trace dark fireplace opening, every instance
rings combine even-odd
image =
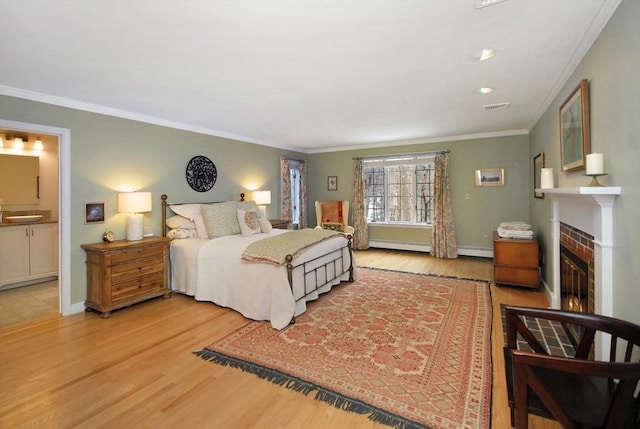
[[[561,306],[563,310],[583,312],[589,312],[589,263],[570,249],[561,243],[560,248],[561,301]]]

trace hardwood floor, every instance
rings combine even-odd
[[[101,319],[95,312],[43,319],[0,329],[0,428],[134,428],[385,428],[360,415],[339,410],[322,402],[259,379],[253,375],[204,361],[193,356],[191,352],[199,349],[243,325],[247,321],[236,312],[176,294],[169,299],[156,299],[114,312],[110,319]],[[422,253],[381,250],[357,251],[356,258],[360,265],[427,273],[492,280],[491,260],[464,257],[454,261],[436,260]],[[529,290],[491,286],[494,312],[492,345],[494,377],[492,407],[492,428],[510,428],[504,377],[502,350],[502,329],[499,314],[500,302],[532,306],[548,306],[545,294]],[[559,429],[557,423],[530,416],[530,429]]]

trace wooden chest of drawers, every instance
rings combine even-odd
[[[113,310],[131,305],[152,298],[160,296],[169,297],[170,293],[168,277],[169,238],[161,237],[152,237],[137,241],[127,241],[123,240],[110,243],[85,244],[81,246],[87,253],[87,298],[84,305],[88,311],[93,309],[103,313],[101,317],[108,318]]]
[[[538,242],[534,239],[522,239],[500,238],[495,230],[493,234],[494,248],[494,279],[497,284],[502,284],[527,287],[532,288],[538,288],[540,283],[539,272],[539,247]]]

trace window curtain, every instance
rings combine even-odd
[[[448,153],[442,153],[435,156],[434,199],[434,217],[430,252],[432,256],[440,258],[446,258],[453,259],[458,257],[457,248],[457,242],[454,225],[451,200],[451,193],[449,176],[448,171]]]
[[[353,205],[352,214],[354,231],[353,248],[359,250],[364,250],[369,248],[368,230],[367,226],[365,204],[365,185],[363,175],[363,163],[362,159],[356,159],[355,163],[353,181]]]
[[[307,228],[307,204],[306,175],[306,165],[305,161],[298,161],[298,166],[300,178],[300,182],[299,186],[300,192],[300,210],[299,228]]]
[[[306,168],[305,161],[288,159],[284,157],[281,157],[281,215],[282,219],[292,219],[291,175],[291,166],[292,162],[295,162],[299,171],[300,188],[300,211],[299,228],[302,229],[307,227],[307,203],[306,180]]]

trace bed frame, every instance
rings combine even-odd
[[[347,271],[343,270],[344,265],[342,248],[334,251],[329,254],[334,256],[331,260],[318,266],[314,266],[313,262],[328,255],[323,255],[312,260],[301,263],[297,265],[293,265],[293,256],[288,254],[285,258],[285,264],[289,285],[294,295],[293,276],[294,270],[299,268],[303,270],[304,285],[303,286],[304,294],[298,297],[294,296],[296,302],[304,299],[311,294],[316,291],[318,282],[321,272],[327,283],[341,277],[348,271],[349,273],[349,282],[354,282],[353,249],[353,236],[350,234],[345,234],[348,242],[349,267]],[[192,203],[171,203],[167,202],[168,197],[165,193],[161,195],[162,205],[162,225],[163,237],[166,237],[168,229],[166,225],[167,215],[167,210],[170,210],[170,205],[187,204]],[[315,276],[316,281],[314,286],[307,288],[307,276],[310,274]],[[333,278],[329,279],[327,275],[331,270],[334,274]],[[240,201],[244,201],[245,193],[240,193],[241,198]],[[199,204],[211,204],[217,202],[203,202]],[[291,320],[291,324],[295,322],[295,317]],[[332,266],[333,270],[328,269]]]

